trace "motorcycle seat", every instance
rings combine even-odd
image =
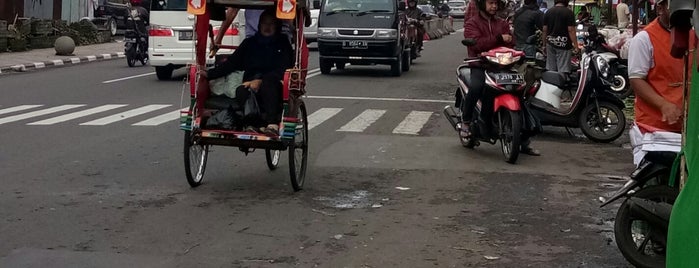
[[[556,72],[551,71],[547,71],[542,74],[542,80],[547,83],[554,85],[562,89],[565,85],[567,80],[564,74]]]
[[[241,110],[241,107],[235,99],[220,95],[216,95],[212,94],[207,99],[204,104],[204,107],[208,109],[220,110],[229,109],[229,108],[235,111]]]
[[[471,73],[471,69],[466,67],[460,67],[458,71],[459,73],[458,77],[465,85],[469,86],[470,84]]]

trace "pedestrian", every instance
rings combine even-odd
[[[682,120],[683,112],[683,60],[671,56],[671,39],[668,0],[660,0],[655,5],[658,16],[631,40],[629,51],[628,65],[630,84],[636,96],[634,108],[635,114],[635,121],[630,133],[631,142],[634,148],[634,161],[637,165],[645,154],[638,145],[648,142],[653,143],[657,141],[661,147],[666,141],[656,140],[652,138],[661,138],[661,135],[649,135],[650,133],[661,132],[681,133],[683,126]],[[690,48],[693,47],[694,38],[690,38]]]
[[[578,44],[576,35],[575,16],[572,11],[568,8],[568,0],[556,0],[554,7],[547,11],[544,17],[544,21],[542,38],[545,53],[547,57],[546,62],[546,70],[563,73],[571,73],[571,61],[572,51],[577,53]]]
[[[544,13],[539,10],[535,0],[524,0],[524,5],[515,12],[514,17],[514,23],[515,49],[524,51],[528,57],[536,57],[536,44],[527,44],[527,40],[530,36],[535,35],[537,30],[542,30]]]
[[[627,0],[621,0],[621,2],[617,5],[616,10],[617,19],[619,28],[626,28],[629,24],[629,16],[630,12],[629,10],[629,6],[626,4]]]
[[[540,5],[540,10],[542,13],[546,13],[548,9],[547,7],[547,3],[546,2],[542,2]]]
[[[585,25],[589,24],[589,21],[591,17],[590,13],[587,11],[587,7],[586,6],[582,6],[578,14],[577,19],[579,22],[580,23]]]

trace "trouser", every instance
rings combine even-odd
[[[546,63],[546,70],[550,71],[562,73],[570,73],[572,69],[571,66],[571,59],[572,53],[569,49],[564,49],[556,48],[549,44],[545,47],[547,48]]]
[[[278,79],[271,75],[263,76],[261,85],[258,91],[255,93],[262,120],[264,124],[276,124],[280,122],[282,114],[282,85]],[[236,98],[240,106],[241,107],[245,107],[246,100],[249,98],[250,92],[246,87],[239,87],[236,92]]]
[[[537,48],[536,45],[526,44],[522,44],[524,45],[519,45],[515,46],[515,49],[521,51],[525,52],[526,57],[535,57]]]

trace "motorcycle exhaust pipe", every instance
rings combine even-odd
[[[647,221],[653,226],[661,228],[664,230],[667,230],[669,223],[671,213],[672,209],[672,205],[667,203],[661,202],[656,202],[651,200],[635,197],[630,197],[628,201],[629,201],[629,207],[631,214],[635,218],[642,219]]]
[[[459,130],[457,128],[457,124],[461,121],[456,112],[451,106],[448,105],[444,107],[443,112],[443,113],[449,122],[455,130]]]

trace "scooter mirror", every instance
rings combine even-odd
[[[467,38],[465,39],[464,39],[460,42],[465,46],[472,46],[476,44],[476,40],[472,38]]]

